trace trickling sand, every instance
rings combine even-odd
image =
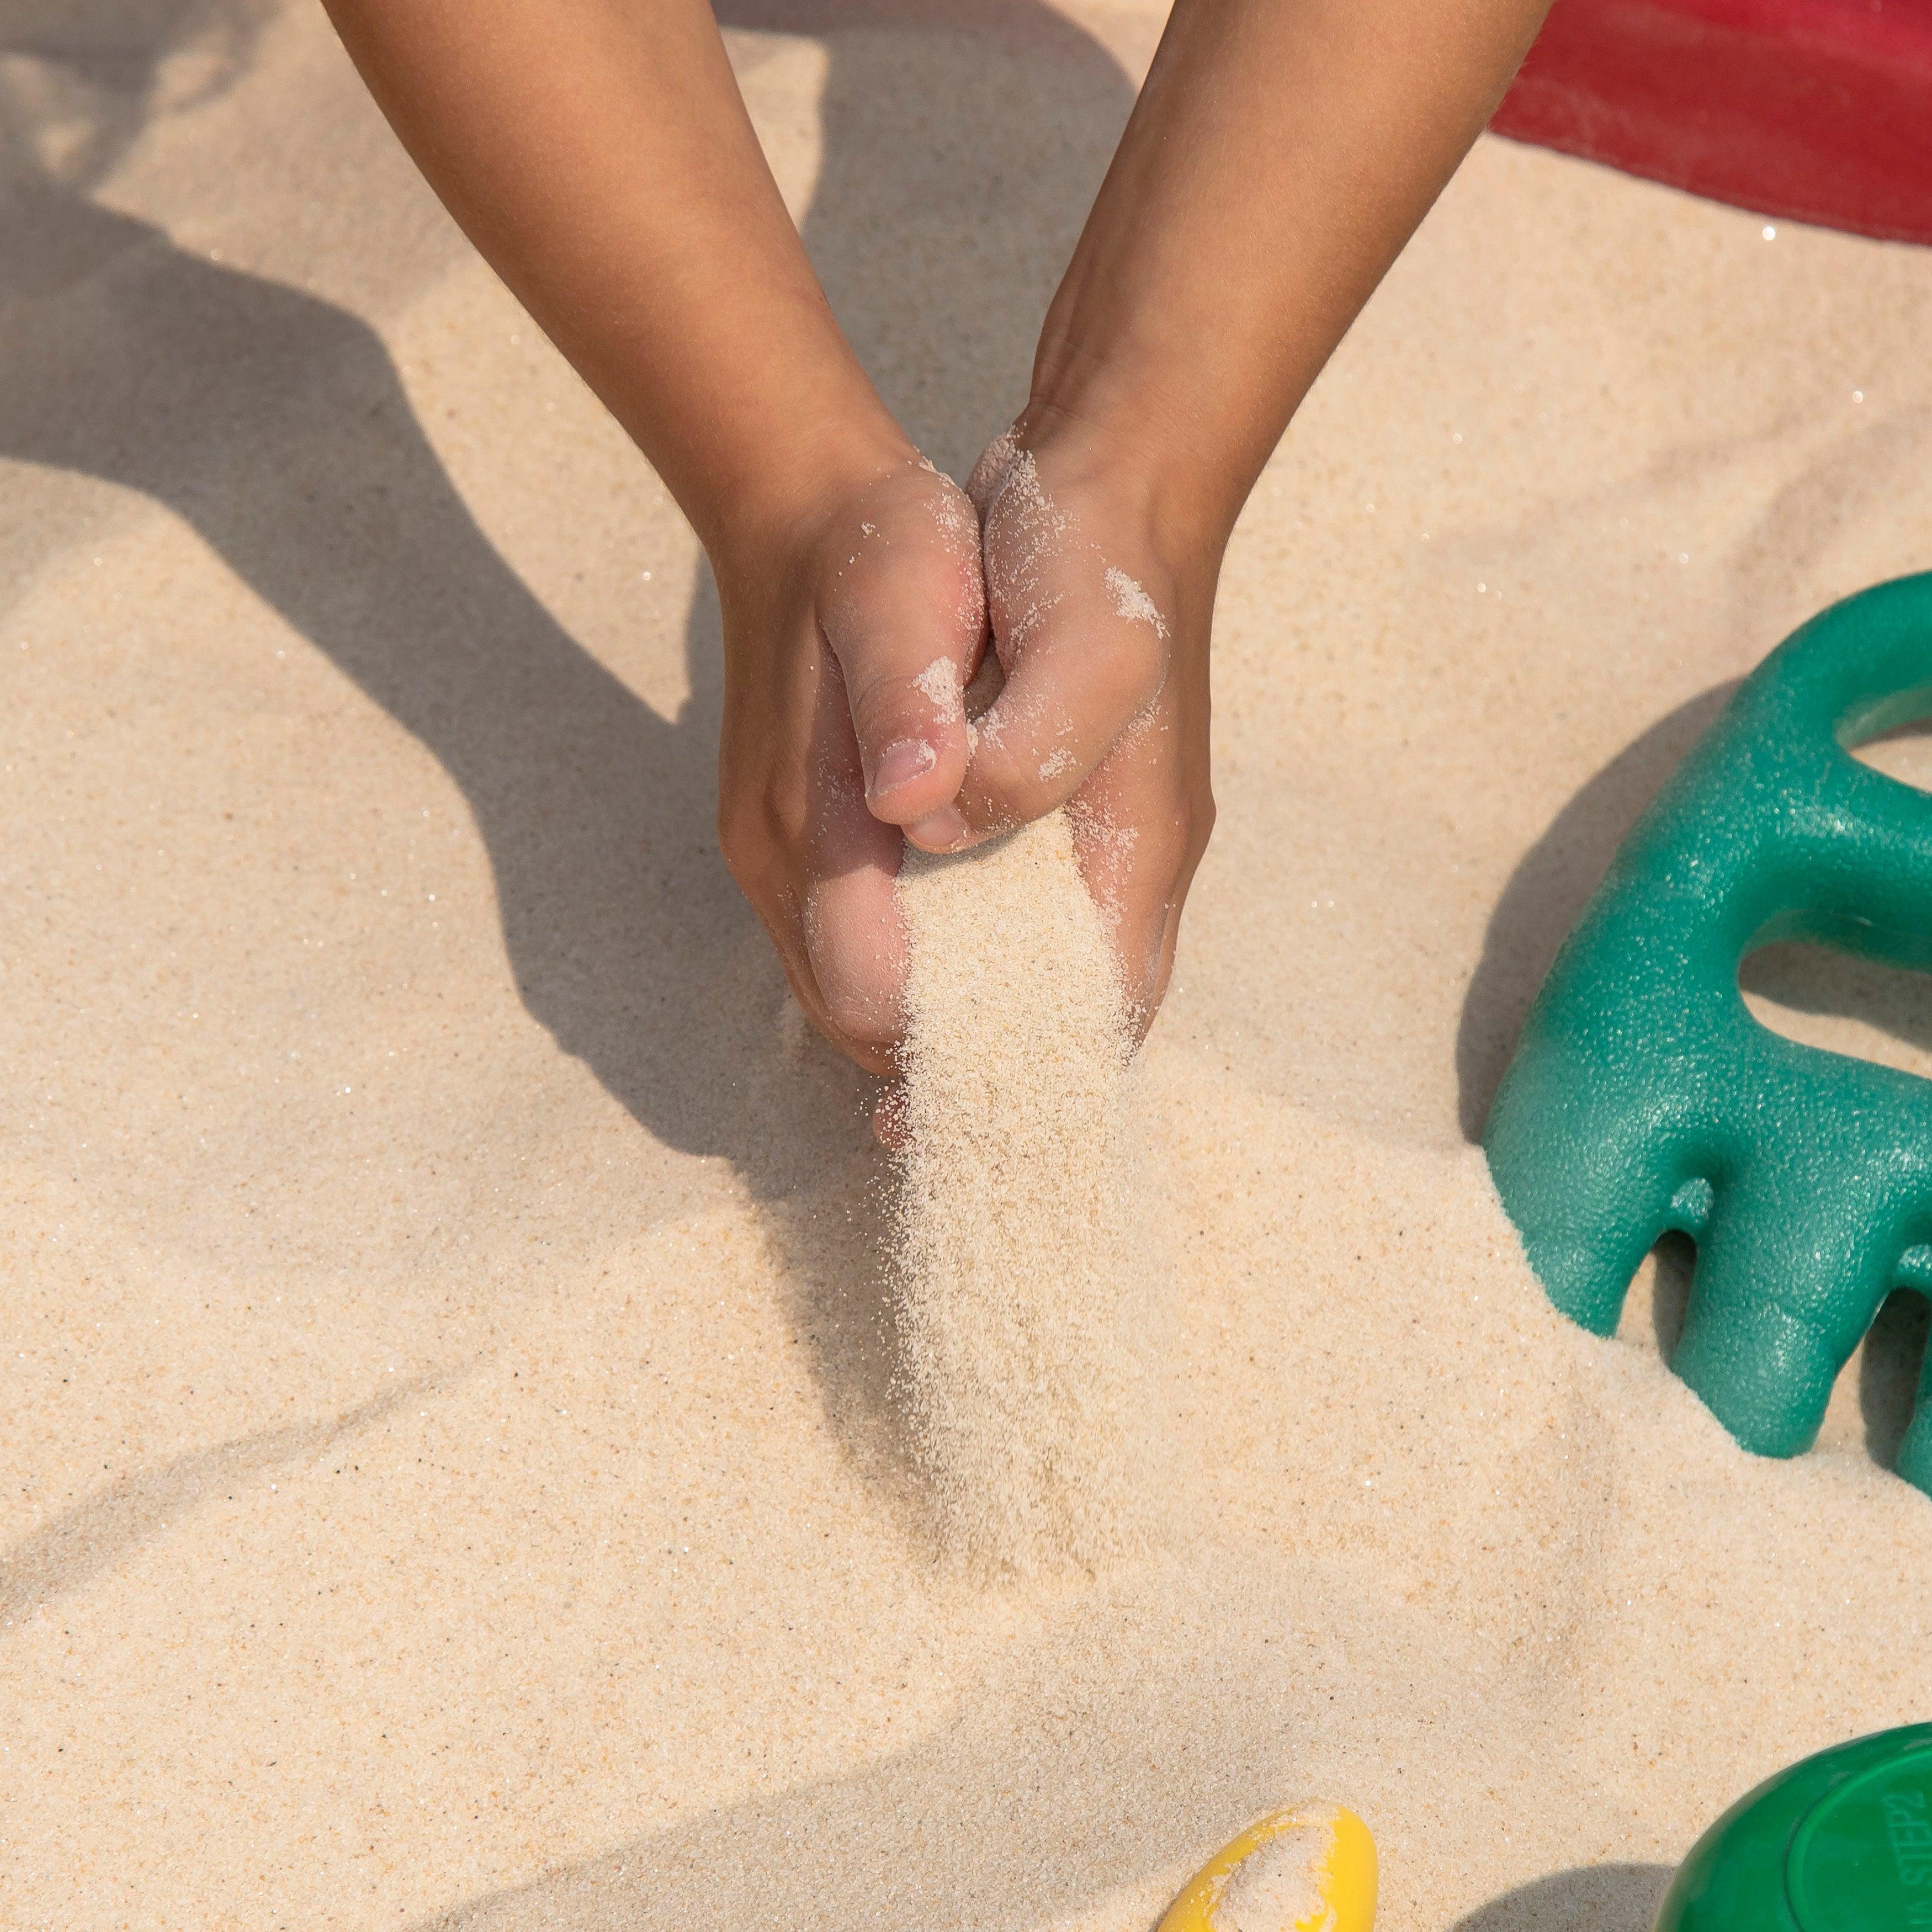
[[[133,8],[113,58],[44,74],[47,34],[5,63],[0,207],[0,774],[8,788],[0,1038],[0,1925],[134,1932],[1144,1932],[1195,1866],[1253,1816],[1312,1793],[1360,1811],[1382,1846],[1385,1932],[1646,1932],[1666,1865],[1735,1794],[1798,1754],[1932,1710],[1931,1505],[1873,1465],[1897,1433],[1912,1335],[1897,1320],[1842,1382],[1820,1451],[1791,1466],[1748,1461],[1661,1366],[1648,1286],[1617,1342],[1585,1338],[1547,1311],[1467,1143],[1528,992],[1623,826],[1712,712],[1712,694],[1828,598],[1932,559],[1932,257],[1714,208],[1552,156],[1484,143],[1349,339],[1259,486],[1229,555],[1216,627],[1216,830],[1136,1100],[1172,1258],[1160,1401],[1177,1452],[1144,1550],[996,1579],[936,1558],[909,1424],[866,1083],[787,1030],[776,967],[715,854],[716,602],[664,493],[413,182],[313,8],[212,10],[151,76]],[[1024,399],[1034,332],[1159,21],[1140,0],[1084,12],[854,9],[822,39],[726,4],[753,111],[842,316],[918,443],[957,475]],[[1924,983],[1783,952],[1752,967],[1753,996],[1779,1023],[1929,1066]],[[1924,740],[1885,754],[1932,775]]]
[[[1165,1424],[1150,1367],[1170,1288],[1158,1265],[1158,1208],[1139,1161],[1127,1066],[1130,1037],[1106,922],[1081,882],[1070,824],[1060,813],[962,858],[908,861],[898,892],[910,945],[904,1066],[909,1142],[898,1162],[896,1261],[907,1398],[943,1544],[984,1568],[1029,1570],[1058,1559],[1099,1564],[1138,1546],[1143,1514],[1164,1480],[1158,1444]]]

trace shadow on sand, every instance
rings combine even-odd
[[[20,0],[0,24],[0,57],[39,80],[0,98],[0,454],[145,492],[193,526],[236,574],[436,757],[464,794],[492,865],[506,951],[525,1006],[661,1142],[730,1160],[786,1247],[794,1306],[835,1428],[868,1474],[896,1487],[890,1306],[874,1256],[878,1159],[862,1125],[863,1078],[822,1052],[788,1072],[772,1050],[783,982],[715,848],[715,760],[722,686],[717,598],[702,575],[686,626],[691,696],[674,720],[660,717],[561,628],[480,530],[423,434],[381,339],[356,315],[296,290],[184,252],[157,227],[104,207],[89,193],[142,129],[170,52],[192,41],[211,73],[245,73],[270,10],[265,0]],[[1132,98],[1126,76],[1102,46],[1036,0],[964,0],[938,28],[914,0],[724,0],[727,26],[821,37],[827,49],[821,168],[804,236],[848,335],[910,433],[944,466],[960,471],[1024,400],[1034,332]]]
[[[338,1415],[308,1423],[279,1426],[169,1459],[155,1467],[118,1478],[50,1520],[0,1556],[0,1619],[9,1624],[23,1621],[124,1562],[185,1515],[220,1494],[228,1496],[294,1463],[339,1448],[405,1404],[440,1386],[434,1379],[413,1378],[399,1382]]]
[[[1454,1932],[1649,1932],[1672,1874],[1671,1868],[1653,1864],[1618,1864],[1588,1867],[1551,1875],[1498,1898],[1459,1922]]]

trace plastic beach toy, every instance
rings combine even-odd
[[[1932,1082],[1784,1040],[1752,1018],[1738,988],[1742,958],[1770,940],[1802,937],[1910,968],[1932,968],[1932,798],[1856,761],[1846,746],[1932,712],[1932,573],[1887,583],[1832,607],[1791,636],[1750,677],[1630,832],[1550,971],[1498,1093],[1484,1137],[1493,1178],[1534,1269],[1558,1309],[1589,1330],[1611,1333],[1638,1263],[1666,1229],[1689,1234],[1698,1252],[1686,1322],[1672,1366],[1746,1448],[1774,1456],[1799,1454],[1814,1441],[1835,1377],[1893,1287],[1932,1291]],[[1897,1466],[1907,1480],[1932,1492],[1932,1408],[1924,1380]]]
[[[1904,1932],[1932,1925],[1932,1724],[1920,1724],[1842,1744],[1786,1769],[1743,1798],[1701,1838],[1678,1870],[1657,1919],[1655,1932]]]
[[[1211,1858],[1181,1892],[1161,1922],[1158,1932],[1372,1932],[1376,1900],[1377,1862],[1372,1838],[1360,1819],[1343,1807],[1305,1802],[1270,1814],[1251,1826]]]
[[[1492,124],[1497,132],[1579,155],[1745,208],[1896,240],[1932,242],[1932,4],[1927,0],[1558,0]]]

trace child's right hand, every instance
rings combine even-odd
[[[944,807],[959,790],[968,758],[962,691],[984,651],[986,628],[978,518],[962,491],[904,447],[880,450],[818,490],[809,507],[777,518],[758,518],[712,548],[723,616],[726,680],[720,759],[719,835],[728,866],[770,931],[798,1000],[827,1038],[869,1070],[889,1073],[902,1028],[905,943],[892,892],[904,848],[901,828]]]
[[[1001,656],[1014,677],[970,771],[960,688],[984,653],[986,622],[979,520],[960,490],[918,462],[842,337],[758,142],[707,0],[470,0],[461,7],[325,0],[350,52],[399,134],[474,241],[638,442],[690,518],[718,574],[727,662],[719,824],[727,862],[772,933],[797,997],[820,1029],[865,1066],[887,1072],[902,1025],[905,945],[892,892],[904,842],[950,850],[1069,802],[1089,883],[1114,920],[1127,994],[1144,1026],[1169,972],[1181,902],[1208,830],[1206,650],[1220,544],[1298,400],[1498,100],[1548,0],[1495,0],[1446,9],[1423,0],[1179,0],[1043,332],[1022,442],[1042,501],[1000,484],[1004,456],[984,473]]]
[[[1035,406],[983,454],[967,485],[981,512],[989,632],[1005,682],[982,716],[963,787],[943,812],[907,825],[911,842],[929,850],[955,852],[1065,807],[1082,874],[1111,931],[1129,1020],[1138,1036],[1150,1026],[1171,976],[1183,907],[1214,822],[1209,748],[1209,643],[1216,581],[1228,534],[1210,493],[1189,488],[1185,465],[1136,422],[1070,422]]]

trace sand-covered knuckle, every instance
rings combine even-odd
[[[856,681],[850,669],[847,673],[848,698],[854,729],[862,746],[874,755],[902,739],[915,736],[933,742],[964,740],[964,717],[958,698],[959,679],[956,664],[943,656],[911,672],[881,669]]]
[[[1136,621],[1121,623],[1106,644],[1104,658],[1108,687],[1123,726],[1144,713],[1160,697],[1168,674],[1170,657],[1165,635],[1150,625]]]
[[[889,500],[863,504],[853,512],[856,529],[830,539],[822,560],[818,604],[829,640],[849,675],[866,656],[883,650],[913,670],[929,660],[937,644],[980,632],[985,619],[985,587],[978,519],[957,485],[930,471],[919,470],[910,479],[895,479]]]

